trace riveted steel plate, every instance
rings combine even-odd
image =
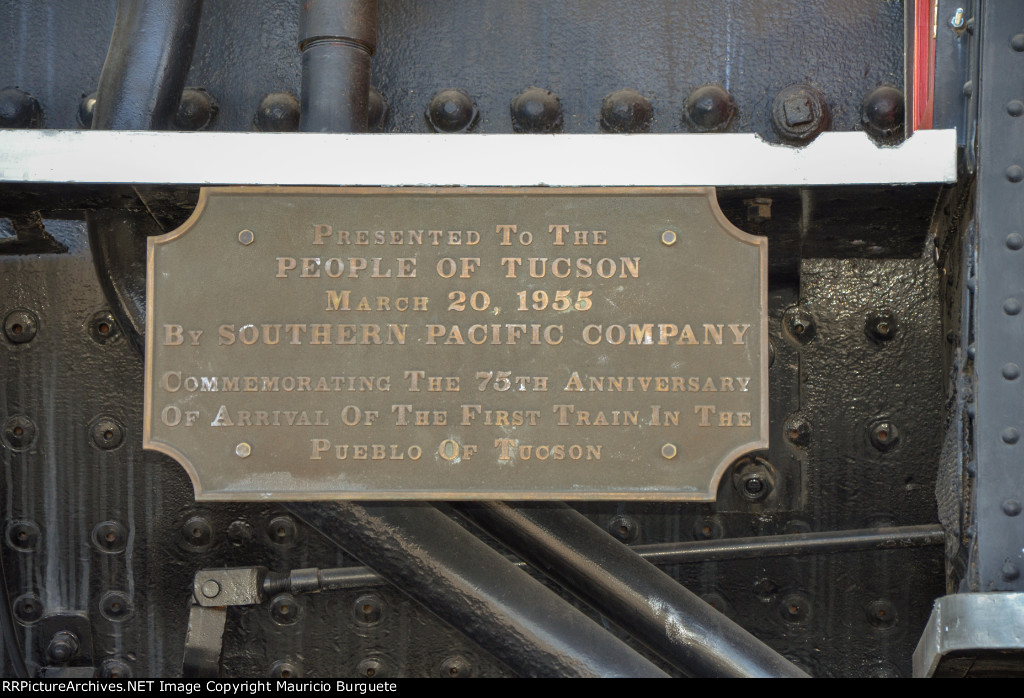
[[[192,477],[197,499],[619,499],[712,500],[724,470],[742,454],[767,446],[767,241],[741,232],[723,219],[712,189],[381,189],[237,187],[203,189],[196,212],[180,229],[149,241],[145,446],[172,455]]]

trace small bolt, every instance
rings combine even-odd
[[[603,130],[613,133],[639,133],[649,131],[653,115],[653,108],[649,100],[634,89],[626,88],[608,94],[603,99],[601,109],[600,124]]]
[[[719,85],[705,85],[692,90],[689,94],[684,104],[683,112],[685,120],[698,132],[713,132],[726,130],[735,116],[737,109],[736,103],[728,91]]]
[[[4,333],[9,342],[16,344],[21,344],[29,342],[36,336],[38,327],[38,318],[33,312],[22,309],[11,311],[4,320]]]
[[[278,623],[284,625],[290,625],[296,623],[302,615],[302,608],[296,598],[290,594],[283,593],[274,597],[271,602],[270,612],[273,619]]]
[[[119,623],[127,620],[131,617],[133,610],[130,598],[125,593],[118,591],[110,591],[103,595],[100,600],[100,609],[101,615],[109,621]]]
[[[783,321],[783,325],[786,330],[788,336],[798,344],[805,344],[811,340],[816,335],[816,324],[812,315],[798,306],[792,306],[784,312]]]
[[[27,520],[17,520],[10,523],[7,529],[6,535],[6,539],[9,546],[14,549],[23,552],[30,552],[34,551],[38,543],[41,533],[39,528],[34,522]]]
[[[213,529],[209,522],[205,517],[199,516],[193,516],[188,519],[180,529],[180,533],[183,544],[188,548],[196,552],[200,552],[206,549],[212,544],[213,536]]]
[[[457,89],[445,89],[434,94],[427,107],[425,114],[428,123],[435,132],[452,133],[463,133],[472,129],[479,117],[479,111],[473,99],[464,91]]]
[[[22,451],[28,449],[34,440],[36,433],[36,427],[32,421],[27,417],[23,415],[15,415],[8,418],[4,423],[3,438],[8,447],[15,451]]]
[[[804,446],[809,443],[811,431],[810,424],[803,416],[791,416],[784,425],[784,432],[787,439],[795,445]]]
[[[456,655],[445,658],[441,663],[439,667],[439,676],[442,678],[469,678],[472,674],[472,665],[466,658],[459,655]]]
[[[372,657],[363,660],[357,665],[356,672],[358,675],[373,679],[378,679],[387,677],[388,673],[388,668],[386,663],[380,658]]]
[[[215,580],[211,579],[204,582],[201,587],[202,594],[207,598],[212,599],[218,596],[221,590],[221,585]]]
[[[114,554],[122,552],[126,549],[127,541],[127,530],[122,524],[116,521],[104,521],[99,523],[93,528],[92,535],[92,541],[95,547],[101,552]]]
[[[373,625],[380,622],[384,614],[384,605],[383,600],[378,596],[373,594],[369,594],[358,597],[353,604],[352,613],[353,618],[358,625]]]
[[[554,133],[560,131],[563,123],[562,108],[559,98],[552,91],[537,87],[529,87],[513,99],[510,105],[513,129],[520,133]]]
[[[749,223],[757,224],[769,221],[772,217],[772,209],[773,199],[766,197],[758,197],[744,202],[747,208],[747,219]]]
[[[90,434],[93,444],[102,450],[111,450],[115,449],[123,443],[125,434],[124,427],[118,422],[112,418],[108,417],[99,417],[93,423],[90,428]]]
[[[898,326],[896,318],[891,313],[879,313],[868,318],[865,327],[865,331],[868,337],[878,342],[886,342],[891,340],[895,337]]]
[[[620,514],[611,518],[607,525],[607,529],[612,536],[625,543],[633,542],[638,537],[639,531],[639,526],[635,518],[624,514]]]
[[[298,533],[298,529],[293,519],[288,516],[276,516],[269,521],[266,528],[266,533],[271,543],[283,546],[290,546],[295,543]]]
[[[53,635],[47,647],[46,652],[47,656],[52,663],[59,665],[63,665],[73,660],[79,654],[80,644],[78,638],[74,633],[67,631],[59,631]]]
[[[251,454],[252,450],[250,445],[246,442],[241,442],[236,445],[235,451],[236,455],[242,458],[246,458]]]
[[[958,30],[963,28],[965,20],[964,17],[964,11],[962,7],[958,7],[955,11],[950,21],[950,26],[953,28]]]
[[[870,603],[865,610],[866,618],[870,625],[877,628],[888,628],[893,626],[896,621],[896,612],[889,600],[879,599]]]
[[[1002,505],[1002,509],[1005,515],[1012,517],[1018,516],[1022,510],[1022,506],[1020,501],[1013,499],[1006,499]]]
[[[870,439],[873,446],[877,449],[884,452],[890,450],[899,442],[900,434],[898,427],[890,421],[880,421],[871,426],[870,433]]]
[[[807,598],[801,594],[793,593],[785,596],[781,601],[781,610],[783,618],[788,622],[797,623],[806,621],[810,614],[810,604]]]
[[[96,343],[104,344],[116,339],[119,335],[116,321],[111,313],[107,311],[101,311],[94,314],[89,321],[89,332],[93,339]]]
[[[290,132],[298,130],[300,113],[300,105],[294,94],[283,92],[267,94],[261,101],[257,109],[254,119],[254,125],[257,131],[266,132]]]
[[[287,661],[282,660],[274,663],[271,668],[269,674],[270,678],[290,679],[301,678],[301,672],[297,666]]]
[[[42,114],[38,101],[26,92],[13,86],[0,91],[0,128],[32,128],[40,125]]]
[[[661,448],[661,455],[666,459],[670,460],[675,458],[677,454],[677,448],[674,444],[670,443],[665,443]]]
[[[669,230],[665,230],[661,235],[661,239],[662,243],[668,246],[674,245],[677,240],[677,235],[675,231]]]
[[[242,229],[238,234],[238,239],[240,243],[247,246],[251,244],[254,240],[254,232],[248,229]]]
[[[176,128],[183,131],[197,131],[207,129],[215,121],[219,108],[215,100],[209,92],[201,88],[187,88],[183,91],[174,123]]]
[[[822,94],[810,85],[791,85],[780,91],[773,101],[771,112],[772,123],[775,130],[784,141],[800,144],[808,143],[831,126],[830,110]]]

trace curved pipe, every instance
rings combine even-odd
[[[805,677],[803,671],[644,559],[567,505],[558,503],[517,503],[514,507],[500,502],[472,502],[453,506],[554,580],[579,596],[607,617],[684,672],[697,677]]]
[[[202,0],[120,0],[110,45],[101,74],[92,128],[112,130],[165,130],[171,127],[179,104],[193,55],[202,7]]]
[[[170,128],[177,110],[190,66],[198,31],[203,0],[120,0],[111,41],[101,74],[92,128],[107,130],[158,130]],[[90,248],[103,292],[129,342],[141,354],[144,349],[145,321],[146,237],[164,232],[158,221],[147,215],[118,210],[97,210],[87,214]]]
[[[362,505],[349,502],[289,503],[290,511],[370,567],[523,676],[542,677],[665,677],[661,670],[434,507],[415,503]]]

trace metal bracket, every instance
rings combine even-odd
[[[984,675],[990,669],[998,670],[1000,676],[1005,676],[1012,665],[1019,674],[1024,653],[1024,592],[1005,593],[967,593],[945,596],[936,601],[929,620],[913,656],[913,677]]]

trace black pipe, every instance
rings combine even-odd
[[[804,677],[806,673],[642,558],[574,509],[562,503],[517,503],[514,507],[502,502],[471,502],[453,506],[558,583],[571,590],[641,642],[690,675],[702,677]]]
[[[299,47],[302,54],[302,69],[300,130],[306,132],[363,132],[367,130],[371,58],[376,48],[377,0],[303,0],[300,16]]]
[[[171,128],[192,60],[202,7],[202,0],[120,0],[111,41],[101,74],[92,128],[108,130],[155,130]],[[98,210],[87,213],[90,247],[102,290],[121,328],[131,345],[141,354],[144,350],[145,319],[146,237],[166,231],[155,216],[119,210]],[[145,196],[135,189],[134,194],[145,202]]]
[[[101,74],[92,128],[111,130],[162,130],[171,128],[179,104],[193,55],[202,7],[202,0],[119,0],[111,41]]]
[[[647,677],[665,676],[664,672],[509,561],[434,507],[416,503],[363,505],[347,502],[289,503],[290,511],[354,556],[365,562],[404,592],[469,637],[517,673],[526,676],[559,677],[589,677],[608,676]]]

